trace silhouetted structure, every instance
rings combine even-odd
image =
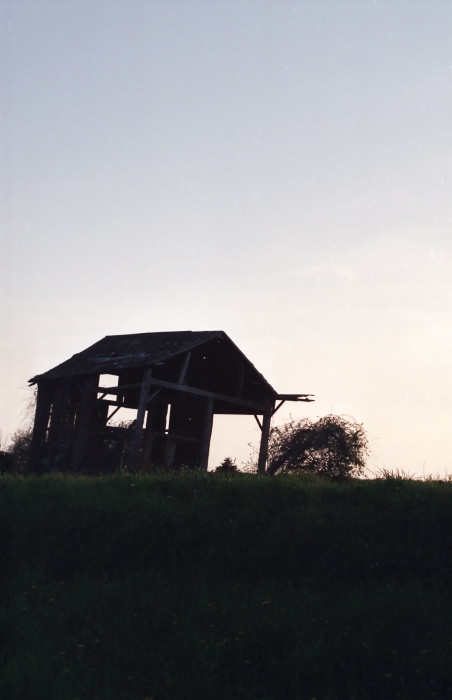
[[[262,431],[258,469],[265,472],[271,415],[286,401],[311,401],[310,394],[279,395],[223,331],[190,332],[181,331],[108,336],[49,371],[31,378],[30,384],[38,384],[37,401],[31,453],[31,470],[37,473],[65,469],[75,472],[98,473],[118,469],[122,460],[131,471],[148,468],[152,464],[170,468],[182,465],[207,469],[210,441],[214,414],[233,414],[254,415]],[[131,425],[120,427],[111,425],[110,421],[120,408],[134,409],[136,418]]]

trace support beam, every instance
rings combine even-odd
[[[79,411],[78,431],[72,456],[71,470],[76,472],[80,470],[86,453],[86,449],[89,439],[92,426],[92,412],[97,391],[98,379],[98,375],[90,375],[85,378],[84,382],[82,399]]]
[[[179,373],[178,383],[182,385],[185,383],[185,378],[188,366],[192,355],[191,351],[188,351],[184,359],[180,374]]]
[[[51,404],[51,388],[48,383],[38,384],[37,393],[35,416],[30,453],[29,470],[40,475],[44,470],[43,460],[45,455],[47,433]]]
[[[148,397],[147,401],[147,405],[152,402],[155,397],[161,392],[161,389],[157,389]]]
[[[265,474],[268,454],[268,443],[270,432],[270,427],[273,408],[273,404],[271,402],[267,402],[262,421],[262,430],[258,462],[258,474]]]
[[[280,394],[275,397],[279,400],[287,401],[308,402],[312,402],[316,400],[310,397],[315,396],[311,394]]]
[[[166,431],[162,432],[163,431],[152,431],[153,437],[157,436],[165,438],[168,437],[177,442],[181,441],[182,442],[201,443],[203,438],[193,437],[188,436],[181,434],[172,432],[170,433]]]
[[[211,436],[213,424],[213,398],[208,398],[206,402],[206,406],[205,410],[203,432],[200,455],[200,466],[203,471],[207,471]]]
[[[166,434],[164,445],[163,458],[163,463],[165,468],[170,469],[174,467],[175,456],[177,444],[170,434]]]
[[[279,404],[273,409],[272,415],[274,415],[285,402],[285,399],[282,399]]]
[[[213,399],[234,405],[240,406],[254,410],[257,413],[263,413],[263,405],[256,402],[243,399],[193,387],[182,384],[153,378],[150,385],[169,389],[185,393]],[[105,392],[104,395],[117,393],[124,387],[99,387],[99,393]],[[138,388],[137,384],[128,386]],[[110,402],[112,406],[114,402]]]
[[[47,462],[46,466],[48,470],[69,470],[76,438],[76,428],[80,423],[80,406],[83,401],[83,391],[78,390],[76,382],[69,378],[60,378],[52,382],[52,404],[47,435],[46,456]],[[91,392],[91,402],[96,393]],[[91,408],[87,413],[92,414]]]
[[[262,413],[262,405],[255,402],[246,400],[209,391],[175,383],[152,378],[152,385],[170,389],[217,400],[252,409],[258,413]]]
[[[152,405],[148,410],[146,424],[145,429],[145,433],[142,464],[144,470],[147,471],[151,468],[151,458],[153,439],[153,411],[154,407]]]
[[[121,407],[122,406],[117,406],[112,412],[111,414],[107,416],[107,420],[106,423],[118,412]]]
[[[48,468],[52,470],[56,468],[57,457],[61,448],[61,443],[64,433],[65,415],[67,411],[67,387],[64,380],[58,380],[53,391],[52,402],[47,442],[47,452]]]
[[[255,413],[254,417],[261,431],[262,431],[262,423],[256,414]]]
[[[141,388],[134,435],[131,452],[130,470],[133,472],[137,471],[139,466],[139,457],[146,406],[148,401],[152,375],[152,369],[147,369],[144,373]]]

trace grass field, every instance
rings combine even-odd
[[[237,700],[355,700],[399,698],[452,698],[452,483],[421,482],[396,478],[335,484],[309,477],[274,477],[185,474],[179,476],[86,478],[61,476],[0,478],[1,655],[0,660],[0,698],[7,700],[150,700]]]

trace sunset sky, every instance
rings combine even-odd
[[[416,474],[452,475],[452,157],[452,4],[447,0],[83,0],[4,0],[0,2],[1,214],[0,279],[0,428],[4,441],[19,425],[29,397],[27,379],[47,370],[106,335],[169,330],[224,330],[279,392],[316,394],[316,403],[286,406],[274,416],[278,422],[307,415],[349,414],[365,426],[371,443],[370,470],[397,469]],[[252,417],[215,420],[211,467],[228,455],[244,462],[259,434]]]

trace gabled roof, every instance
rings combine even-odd
[[[130,368],[157,364],[166,360],[173,356],[183,353],[220,335],[226,335],[219,331],[196,332],[188,331],[179,331],[175,332],[166,332],[146,333],[106,336],[91,346],[48,371],[30,379],[30,384],[43,379],[54,379],[71,376],[101,373],[107,373]]]
[[[68,377],[92,374],[107,374],[131,368],[159,365],[172,357],[182,354],[216,338],[226,342],[240,354],[246,364],[254,371],[273,394],[277,393],[227,335],[222,331],[176,331],[106,336],[98,342],[48,371],[29,380],[30,385],[45,380],[50,380]]]

